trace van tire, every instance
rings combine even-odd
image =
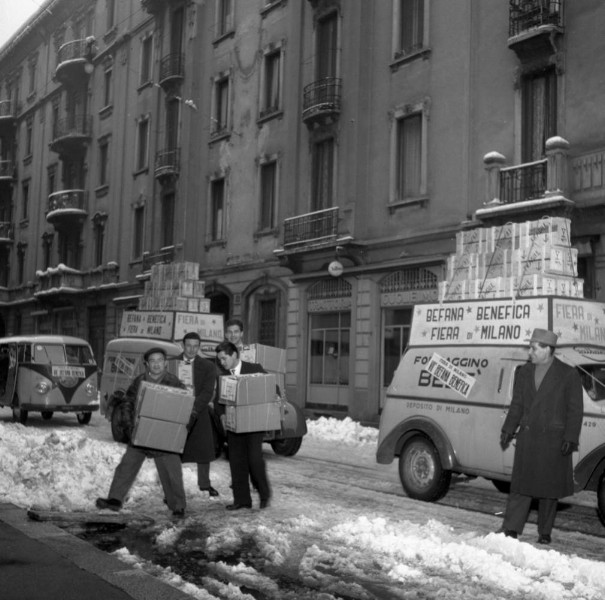
[[[445,496],[449,488],[451,477],[451,471],[442,468],[438,450],[429,438],[422,435],[416,435],[406,442],[399,458],[399,473],[402,486],[408,497],[424,501],[434,502]]]
[[[80,424],[85,425],[89,424],[91,420],[92,414],[91,412],[79,412],[81,413],[76,413],[77,419]]]
[[[270,444],[275,454],[282,456],[292,456],[296,454],[300,448],[302,443],[302,437],[296,437],[290,438],[271,440]]]
[[[28,417],[28,411],[23,409],[19,408],[19,400],[17,396],[14,396],[14,402],[12,408],[13,421],[20,423],[24,425],[26,424]]]
[[[599,479],[597,490],[597,507],[598,515],[602,523],[605,527],[605,472],[604,470]]]
[[[53,416],[53,411],[41,411],[41,415],[44,420],[50,420]]]

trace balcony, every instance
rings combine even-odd
[[[498,152],[491,152],[484,156],[484,162],[487,173],[488,186],[488,197],[483,208],[476,211],[476,218],[483,220],[510,220],[523,215],[523,218],[538,218],[546,214],[566,216],[574,208],[574,202],[569,199],[568,178],[568,162],[569,142],[558,136],[546,140],[546,158],[541,160],[509,167],[505,166],[506,158]]]
[[[162,58],[160,62],[159,79],[159,84],[165,91],[171,89],[176,86],[180,85],[184,77],[184,55],[181,53],[172,53]]]
[[[94,54],[94,37],[90,36],[87,38],[67,42],[60,46],[57,57],[57,66],[55,72],[56,77],[62,84],[78,84],[85,80],[92,74],[94,67],[92,61]]]
[[[61,155],[76,155],[81,154],[85,150],[91,139],[92,133],[92,117],[89,115],[74,115],[58,120],[55,124],[53,130],[53,138],[50,144],[50,149],[55,152]]]
[[[175,257],[175,250],[174,246],[169,246],[162,248],[158,251],[152,252],[143,252],[142,271],[145,272],[149,272],[154,264],[167,263],[173,262]]]
[[[284,250],[300,247],[306,247],[329,244],[337,239],[338,231],[338,223],[339,211],[338,206],[285,219],[284,222]]]
[[[13,226],[11,222],[0,221],[0,245],[9,245],[13,243],[14,237],[13,230]]]
[[[15,164],[13,160],[0,160],[0,184],[4,182],[13,182],[16,176]]]
[[[4,130],[11,127],[15,127],[18,109],[18,108],[15,102],[10,100],[0,100],[0,129]]]
[[[53,299],[59,300],[62,295],[89,292],[96,293],[100,288],[115,287],[119,282],[119,269],[117,263],[109,263],[105,265],[96,267],[87,271],[82,271],[71,268],[63,264],[36,272],[37,284],[37,290],[33,295],[38,298]]]
[[[325,124],[333,122],[339,117],[341,110],[341,79],[337,78],[329,77],[318,80],[304,87],[303,95],[303,107],[302,118],[309,128],[316,124]]]
[[[518,57],[523,61],[532,58],[554,54],[557,50],[554,40],[555,36],[563,33],[563,0],[509,0],[509,33],[508,46],[517,53]]]
[[[155,177],[161,182],[170,181],[177,177],[179,173],[180,163],[180,148],[172,148],[174,149],[161,150],[156,153],[154,173]]]
[[[48,209],[46,215],[47,222],[53,225],[57,229],[65,229],[73,227],[80,227],[87,216],[87,191],[79,189],[60,191],[50,194],[48,198]]]

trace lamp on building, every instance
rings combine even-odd
[[[94,66],[93,63],[89,62],[86,62],[84,66],[84,70],[87,75],[91,75],[92,74],[94,70]]]
[[[328,266],[328,272],[331,276],[335,277],[339,277],[343,272],[344,268],[341,262],[337,260],[333,260],[335,261],[330,262]]]

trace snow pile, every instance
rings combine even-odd
[[[378,429],[370,427],[365,427],[354,421],[350,417],[346,417],[342,420],[331,418],[319,417],[317,420],[307,421],[308,431],[308,435],[325,441],[338,442],[354,446],[361,446],[369,444],[376,444],[378,437]]]

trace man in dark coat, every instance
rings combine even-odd
[[[107,498],[97,498],[96,503],[97,508],[119,511],[122,507],[125,498],[136,478],[145,459],[150,458],[154,459],[164,494],[165,501],[175,517],[183,517],[186,504],[182,473],[182,468],[180,454],[137,447],[129,444],[125,453],[115,471]],[[145,352],[143,357],[146,371],[134,379],[126,392],[125,402],[134,407],[139,387],[142,381],[146,381],[162,385],[181,388],[185,387],[176,376],[166,371],[167,361],[165,352],[162,348],[154,347]],[[123,412],[128,415],[128,410]]]
[[[501,532],[515,538],[522,533],[529,511],[532,498],[539,498],[538,531],[538,543],[549,544],[555,519],[558,499],[574,494],[572,453],[578,449],[583,413],[583,398],[581,380],[577,370],[554,357],[557,336],[553,332],[542,329],[535,329],[530,340],[529,363],[520,368],[515,380],[512,402],[502,429],[500,442],[503,449],[507,448],[516,433],[516,445],[510,493]]]
[[[237,510],[245,508],[251,508],[252,504],[250,489],[250,478],[255,484],[259,493],[261,509],[268,508],[270,500],[271,491],[267,476],[265,463],[262,452],[264,432],[257,432],[237,433],[227,430],[227,440],[234,502],[226,506],[227,510]],[[224,341],[216,347],[217,359],[221,367],[220,374],[225,375],[241,375],[266,372],[260,364],[244,362],[240,360],[238,349],[232,342]],[[224,428],[224,406],[219,404]]]
[[[210,479],[210,462],[216,458],[213,429],[211,423],[210,406],[216,390],[218,374],[215,363],[203,358],[198,354],[201,343],[200,336],[195,332],[189,332],[183,337],[184,352],[179,357],[179,379],[193,392],[195,399],[191,419],[188,425],[189,432],[181,459],[183,463],[197,462],[198,487],[202,491],[207,491],[209,495],[215,497],[219,495],[218,491],[212,487]]]

